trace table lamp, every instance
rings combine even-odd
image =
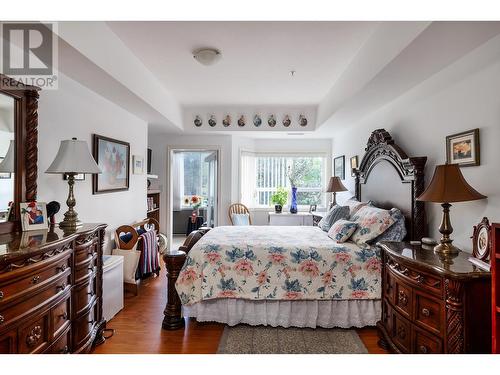
[[[427,189],[416,199],[422,201],[440,203],[443,209],[442,219],[439,231],[442,235],[439,244],[434,247],[435,252],[443,254],[455,254],[459,252],[458,248],[452,245],[453,240],[449,237],[453,231],[451,224],[449,210],[451,206],[450,202],[462,202],[483,199],[487,197],[478,192],[469,185],[462,174],[458,164],[437,165],[432,179]]]
[[[335,204],[336,206],[336,193],[339,192],[343,191],[347,191],[347,189],[342,183],[340,177],[336,176],[330,178],[328,186],[326,192],[331,192],[333,197],[333,201],[331,202],[330,207],[331,209]]]
[[[54,174],[64,174],[68,175],[69,194],[66,202],[68,206],[68,210],[64,215],[64,220],[60,222],[59,227],[70,230],[79,228],[82,224],[78,219],[78,215],[74,208],[76,204],[76,200],[73,193],[74,179],[75,175],[84,173],[87,174],[101,173],[101,170],[90,153],[86,142],[77,140],[75,137],[70,140],[65,140],[61,141],[60,147],[54,160],[45,173]]]

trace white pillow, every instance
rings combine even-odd
[[[250,225],[249,222],[249,215],[247,214],[232,214],[232,219],[234,227],[235,226],[246,226]]]
[[[335,222],[332,226],[328,232],[328,236],[337,242],[342,243],[348,240],[356,230],[358,226],[357,223],[342,219]]]
[[[352,241],[359,245],[364,244],[382,234],[396,222],[389,210],[386,210],[372,206],[364,206],[357,211],[351,219],[358,224],[358,228],[354,233],[351,238]]]
[[[112,255],[118,255],[124,257],[123,268],[123,278],[125,283],[134,284],[135,286],[136,282],[135,276],[138,265],[140,258],[141,252],[134,249],[130,250],[114,249],[112,251]]]
[[[352,220],[354,214],[361,208],[369,204],[368,202],[362,202],[358,201],[355,197],[352,197],[344,203],[343,202],[343,206],[348,206],[350,211],[350,219]]]

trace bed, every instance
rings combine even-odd
[[[243,227],[220,227],[193,232],[181,248],[188,254],[176,279],[176,291],[182,305],[182,316],[195,318],[199,321],[213,321],[233,325],[243,323],[254,325],[341,328],[372,326],[381,318],[381,284],[382,276],[380,250],[376,244],[337,243],[318,227],[247,226]],[[425,207],[415,199],[423,190],[425,157],[409,158],[384,129],[378,129],[372,133],[367,143],[366,152],[355,175],[357,199],[385,209],[396,207],[402,212],[408,233],[407,239],[420,239],[425,233]],[[172,314],[174,308],[166,306],[165,314]],[[169,292],[175,292],[175,288],[169,288]]]

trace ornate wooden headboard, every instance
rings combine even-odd
[[[393,207],[399,208],[405,216],[408,234],[406,239],[413,240],[419,240],[426,235],[426,218],[424,202],[417,201],[417,197],[424,191],[424,168],[428,157],[409,157],[395,142],[389,133],[384,129],[376,129],[369,137],[363,158],[358,168],[355,172],[355,196],[360,201],[372,200],[377,207],[389,209]]]

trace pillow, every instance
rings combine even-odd
[[[361,208],[369,204],[368,202],[360,202],[354,197],[352,197],[344,203],[344,206],[348,206],[350,211],[350,217],[352,220],[353,215]]]
[[[374,239],[369,242],[375,244],[382,241],[401,241],[406,237],[407,231],[405,225],[405,218],[401,211],[395,207],[390,210],[392,216],[395,221],[395,223],[391,226],[383,233]]]
[[[246,226],[250,225],[249,220],[249,215],[247,214],[232,214],[232,219],[234,227],[235,226]]]
[[[352,219],[355,222],[359,225],[352,237],[352,241],[359,245],[365,244],[369,241],[374,239],[386,231],[389,227],[395,223],[395,220],[392,216],[390,211],[375,207],[366,205],[357,211]]]
[[[348,240],[356,230],[358,226],[357,223],[342,219],[340,219],[334,223],[328,232],[328,236],[337,242],[342,243]]]
[[[323,230],[323,231],[328,232],[333,224],[337,221],[341,219],[349,219],[349,207],[345,206],[340,206],[336,205],[332,207],[320,221],[317,226]]]

